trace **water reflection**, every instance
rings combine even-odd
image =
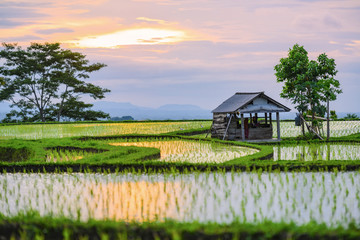
[[[178,174],[167,175],[161,174],[148,175],[126,174],[0,174],[0,186],[2,190],[0,196],[0,211],[5,215],[10,216],[31,210],[37,211],[42,215],[64,216],[85,221],[89,219],[109,219],[125,221],[162,221],[167,218],[183,221],[191,221],[229,223],[233,221],[248,222],[258,222],[266,220],[292,222],[303,224],[313,220],[319,223],[325,223],[330,226],[347,225],[351,222],[360,223],[360,172],[347,172],[345,173],[212,173]]]
[[[291,145],[287,146],[287,145],[278,146],[274,147],[274,160],[297,160],[304,161],[327,160],[360,160],[360,144],[355,143],[349,144],[340,144],[332,143],[322,144],[309,144]]]

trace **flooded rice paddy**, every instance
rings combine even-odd
[[[108,219],[122,221],[162,221],[170,219],[186,222],[196,221],[203,222],[229,223],[234,221],[245,222],[260,222],[266,220],[270,220],[274,222],[294,222],[298,224],[303,224],[313,221],[331,226],[347,226],[351,223],[360,224],[360,172],[345,172],[331,173],[327,172],[309,173],[304,172],[296,173],[292,172],[268,173],[229,172],[225,173],[209,173],[175,174],[88,174],[77,173],[71,174],[25,174],[21,173],[0,175],[0,212],[7,216],[12,216],[30,211],[37,211],[42,215],[61,216],[86,221],[90,219]]]
[[[173,140],[168,141],[151,141],[129,142],[124,142],[110,143],[110,145],[117,146],[127,146],[150,147],[156,148],[160,149],[161,161],[172,162],[206,163],[219,163],[227,161],[244,156],[253,154],[260,151],[259,150],[251,148],[221,144],[212,142],[193,141]]]
[[[273,148],[274,154],[274,160],[295,160],[306,161],[329,160],[360,160],[360,144],[356,143],[321,143],[317,144],[314,143],[310,144],[286,145],[276,146]]]
[[[346,136],[352,134],[359,133],[360,131],[360,121],[330,121],[330,136],[333,137],[337,137]],[[285,121],[280,123],[280,127],[281,137],[295,137],[301,135],[302,135],[301,128],[300,126],[295,126],[295,125],[294,121],[289,121],[285,122]],[[276,138],[277,136],[277,123],[273,124],[273,137]],[[323,130],[322,135],[325,136],[327,131],[327,128],[325,120],[323,123]]]

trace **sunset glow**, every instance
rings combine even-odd
[[[184,40],[186,35],[183,31],[162,29],[150,28],[144,28],[142,29],[134,29],[124,30],[109,34],[101,35],[93,37],[86,37],[74,43],[77,46],[83,48],[115,48],[124,45],[146,45],[168,43],[173,43],[178,42]]]

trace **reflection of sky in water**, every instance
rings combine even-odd
[[[241,222],[253,222],[267,220],[278,222],[282,221],[303,224],[312,220],[334,226],[341,225],[345,226],[351,222],[360,223],[360,172],[332,173],[324,173],[204,173],[167,175],[161,174],[145,175],[123,174],[6,174],[0,175],[0,211],[7,216],[30,210],[38,211],[42,215],[64,216],[85,221],[90,218],[99,219],[109,219],[129,221],[161,221],[166,218],[182,221],[191,221],[196,220],[201,222],[214,221],[220,223],[227,223],[237,220]]]
[[[170,141],[156,141],[130,142],[126,142],[110,143],[110,145],[117,146],[128,146],[151,147],[160,149],[161,156],[161,160],[168,162],[173,162],[210,163],[219,163],[227,161],[247,155],[253,154],[259,151],[259,150],[251,148],[227,145],[216,143],[189,141],[172,140]]]
[[[360,160],[360,144],[353,143],[351,144],[317,144],[297,145],[287,146],[285,145],[273,147],[274,153],[274,160],[301,160],[305,161],[322,160]]]

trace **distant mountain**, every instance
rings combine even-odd
[[[211,110],[205,109],[195,105],[183,104],[168,104],[155,108],[137,106],[127,102],[98,101],[93,103],[94,105],[93,110],[100,110],[110,114],[111,117],[117,117],[130,116],[137,120],[171,120],[204,119],[212,119],[212,115]],[[0,102],[0,120],[5,118],[5,114],[9,112],[11,109],[8,102]],[[284,120],[289,119],[293,120],[296,116],[296,112],[287,112],[283,113],[280,113],[280,119]],[[346,116],[349,112],[337,112],[338,118],[342,118]],[[360,112],[351,112],[354,113],[360,117]],[[275,117],[273,113],[273,115],[273,120]]]
[[[166,104],[168,105],[159,106],[161,107],[157,108],[158,110],[177,111],[198,111],[205,110],[198,106],[186,104],[187,105],[173,104]],[[210,109],[209,111],[211,111]]]
[[[161,106],[158,108],[153,108],[137,106],[130,103],[120,103],[104,101],[99,101],[94,103],[93,109],[97,110],[101,110],[107,113],[112,117],[132,116],[134,119],[139,120],[151,119],[152,120],[171,120],[194,119],[211,119],[212,117],[211,110],[206,110],[194,105],[169,104]]]

